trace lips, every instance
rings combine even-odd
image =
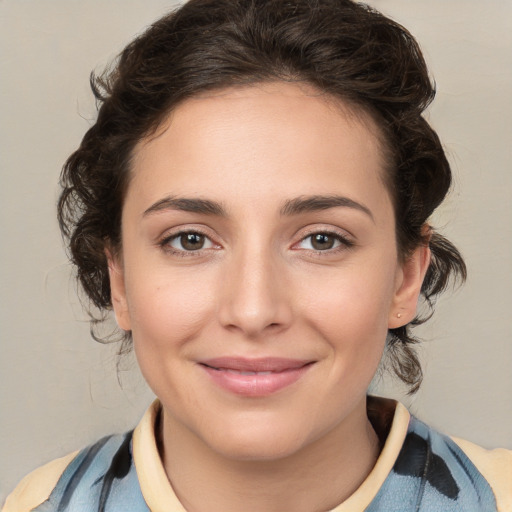
[[[291,385],[303,377],[315,361],[268,357],[264,358],[251,359],[234,357],[223,357],[205,360],[198,363],[216,384],[225,390],[238,395],[253,396],[266,396],[277,392]]]

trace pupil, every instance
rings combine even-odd
[[[202,248],[204,244],[204,235],[199,234],[195,233],[187,233],[181,236],[181,243],[184,249],[191,250],[197,250]]]
[[[329,235],[325,234],[316,234],[313,238],[312,244],[315,249],[322,250],[329,249],[333,247],[334,241],[333,237]]]

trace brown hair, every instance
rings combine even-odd
[[[91,85],[99,106],[97,122],[86,133],[79,148],[67,160],[61,175],[62,192],[58,204],[58,218],[63,235],[68,240],[71,260],[76,265],[78,279],[93,305],[105,314],[112,308],[105,245],[121,248],[120,223],[124,195],[130,180],[130,161],[135,144],[154,131],[177,104],[203,91],[245,84],[280,80],[306,82],[369,113],[381,128],[388,156],[387,183],[395,207],[397,244],[403,259],[419,244],[429,244],[432,258],[422,289],[422,295],[433,312],[434,298],[446,288],[450,276],[466,277],[466,270],[462,257],[449,241],[431,230],[430,239],[422,229],[430,216],[446,195],[451,183],[451,171],[438,137],[421,114],[434,98],[435,92],[418,44],[405,28],[365,5],[348,0],[191,0],[152,25],[124,49],[113,68],[100,76],[91,75]],[[415,392],[423,375],[412,345],[417,341],[410,335],[410,324],[390,331],[388,345],[393,371]],[[93,329],[103,318],[92,318],[92,335],[98,339]],[[125,342],[131,340],[131,333],[122,333]],[[426,319],[415,318],[413,325]]]

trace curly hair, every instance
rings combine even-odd
[[[58,204],[58,220],[80,283],[92,304],[105,314],[112,308],[105,247],[121,248],[120,226],[124,195],[129,184],[132,153],[137,142],[153,133],[176,106],[188,98],[208,90],[273,81],[297,81],[306,83],[371,115],[380,128],[387,156],[386,184],[392,198],[395,212],[397,245],[400,257],[404,258],[420,244],[429,245],[432,257],[421,292],[432,313],[435,299],[446,287],[451,277],[466,278],[466,267],[460,254],[450,242],[431,229],[424,229],[430,216],[446,195],[451,185],[451,170],[438,137],[422,115],[436,94],[417,41],[405,28],[364,4],[346,0],[190,0],[156,22],[124,49],[112,67],[99,76],[91,75],[91,84],[99,109],[96,123],[86,132],[79,148],[65,162],[61,177],[62,192]],[[394,372],[414,393],[421,383],[422,371],[413,346],[417,340],[410,334],[410,327],[427,319],[418,317],[410,324],[390,330],[387,343]],[[93,329],[102,319],[91,314],[93,336],[98,339]],[[131,333],[123,331],[124,346],[131,341]]]

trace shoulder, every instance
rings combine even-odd
[[[76,451],[63,457],[54,460],[36,469],[23,478],[17,486],[7,498],[3,508],[1,512],[22,512],[29,511],[43,502],[49,497],[51,493],[65,469],[78,454],[80,452]]]
[[[361,501],[369,512],[385,510],[401,511],[410,510],[424,511],[436,510],[451,511],[470,510],[474,512],[512,512],[512,452],[504,449],[487,450],[467,441],[448,437],[409,414],[402,404],[395,403],[393,419],[380,456],[374,469],[360,489],[365,488],[365,498]],[[392,407],[387,407],[387,401],[371,398],[369,414],[374,428],[380,424],[374,417],[388,425]],[[339,510],[355,510],[349,507]]]
[[[426,425],[412,416],[405,441],[392,471],[400,475],[415,478],[421,485],[423,494],[426,490],[437,499],[447,499],[463,509],[508,511],[512,509],[512,452],[503,449],[487,450],[467,441],[451,438]],[[427,502],[426,494],[423,499]]]
[[[512,450],[502,449],[498,449],[488,450],[468,441],[454,437],[452,439],[468,457],[490,485],[495,495],[499,511],[507,511],[512,510]]]
[[[110,488],[111,480],[127,473],[131,464],[131,451],[130,446],[132,431],[124,435],[107,436],[86,448],[55,460],[37,469],[25,477],[8,497],[1,512],[23,512],[32,510],[41,506],[41,510],[68,509],[61,504],[67,503],[83,494],[91,497],[96,493],[91,491],[98,489],[104,494],[105,481]]]

